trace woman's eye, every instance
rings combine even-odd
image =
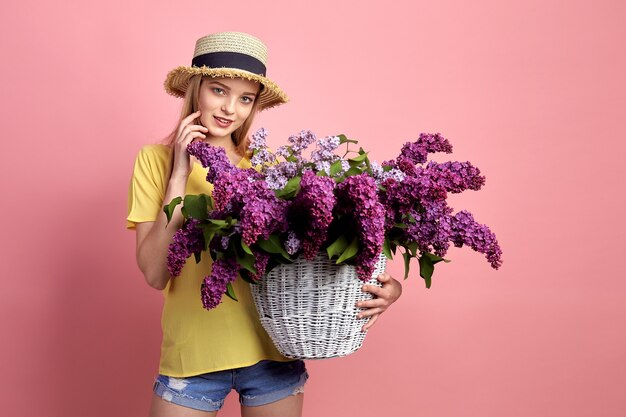
[[[251,97],[245,96],[241,98],[243,99],[242,100],[246,103],[250,103],[254,100]]]
[[[222,94],[224,90],[220,88],[216,87],[212,89],[214,90],[213,91],[217,94]]]

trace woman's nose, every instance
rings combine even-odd
[[[235,101],[234,99],[226,98],[223,103],[222,108],[223,111],[227,114],[233,114],[235,110]]]

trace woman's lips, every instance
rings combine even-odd
[[[232,120],[220,118],[216,116],[214,116],[214,120],[215,119],[218,126],[222,127],[226,127],[230,126],[233,122]]]

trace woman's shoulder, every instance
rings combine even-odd
[[[137,154],[137,159],[150,164],[165,164],[169,163],[171,152],[171,147],[163,144],[157,143],[151,144],[146,144],[142,146],[139,150]]]

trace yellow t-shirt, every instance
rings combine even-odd
[[[203,253],[201,262],[197,265],[193,255],[188,259],[179,276],[171,279],[163,290],[164,304],[162,315],[162,326],[163,336],[159,369],[160,374],[175,377],[186,377],[216,371],[252,365],[263,359],[290,361],[277,350],[260,323],[251,295],[249,284],[239,277],[232,283],[239,302],[235,301],[224,295],[221,304],[211,310],[204,309],[201,300],[200,288],[204,277],[210,274],[212,261],[208,253]],[[171,148],[160,144],[144,145],[137,155],[129,188],[127,228],[134,229],[137,222],[155,221],[163,206],[168,203],[163,201],[169,179]],[[186,187],[186,194],[211,194],[213,186],[206,181],[207,169],[194,162]],[[251,166],[248,158],[239,162],[238,167],[247,168]]]

